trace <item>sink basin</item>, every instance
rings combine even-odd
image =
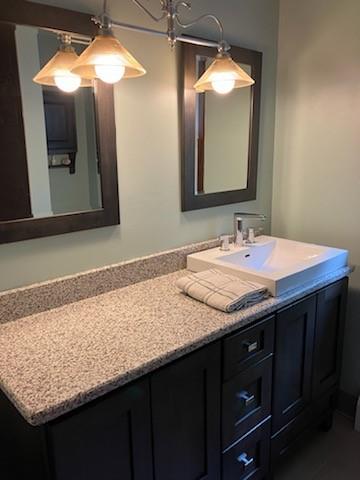
[[[299,242],[275,237],[263,236],[256,238],[256,243],[242,247],[230,246],[230,250],[225,252],[217,248],[212,249],[192,254],[187,257],[187,269],[196,272],[211,268],[216,268],[237,276],[242,279],[255,281],[266,286],[273,296],[279,296],[290,290],[344,267],[348,265],[348,251],[340,249]]]

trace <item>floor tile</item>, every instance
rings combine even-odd
[[[333,429],[327,433],[319,432],[296,452],[291,455],[275,476],[275,480],[360,480],[360,433],[354,431],[351,420],[339,414],[335,414]]]

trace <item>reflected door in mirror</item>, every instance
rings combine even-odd
[[[44,88],[43,90],[45,119],[47,142],[48,155],[51,156],[64,154],[68,155],[69,174],[75,174],[75,163],[77,151],[77,135],[76,118],[75,101],[74,96],[64,93],[57,89]],[[49,166],[54,166],[51,162]]]

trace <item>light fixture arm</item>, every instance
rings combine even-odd
[[[148,8],[144,6],[140,0],[133,0],[131,1],[154,21],[157,22],[167,19],[167,28],[166,32],[159,31],[149,28],[129,24],[112,19],[109,14],[107,8],[108,4],[107,0],[104,0],[102,14],[98,16],[92,17],[92,21],[99,26],[101,32],[105,33],[111,31],[112,26],[127,30],[150,34],[167,38],[172,48],[177,41],[187,43],[214,48],[216,48],[220,54],[224,54],[230,49],[230,45],[224,40],[224,29],[222,23],[215,15],[209,14],[203,15],[188,23],[181,21],[179,12],[180,6],[191,10],[191,3],[183,0],[160,0],[162,14],[156,17]],[[176,26],[186,29],[204,20],[212,20],[217,25],[219,32],[219,41],[211,41],[186,35],[178,35],[176,31]]]
[[[154,21],[157,22],[159,22],[164,19],[167,15],[166,9],[165,2],[161,1],[162,13],[159,17],[157,17],[154,15],[153,15],[151,11],[146,7],[138,0],[132,0],[135,4]]]
[[[220,35],[220,42],[223,41],[224,37],[224,30],[221,22],[215,15],[211,14],[205,14],[201,16],[198,17],[192,21],[188,23],[185,23],[181,21],[179,17],[179,13],[177,13],[176,16],[176,20],[178,24],[180,27],[185,29],[193,26],[201,22],[201,21],[209,19],[214,21],[217,25],[219,29]],[[181,2],[182,5],[185,2]]]
[[[191,10],[191,3],[183,1],[179,1],[175,6],[176,13],[175,16],[177,24],[182,28],[186,29],[195,25],[205,20],[210,20],[214,21],[218,28],[220,36],[219,43],[220,45],[224,40],[224,28],[219,18],[212,14],[205,14],[198,17],[192,21],[187,23],[181,21],[179,17],[180,13],[179,12],[179,7],[184,7],[189,10]]]
[[[100,15],[91,19],[100,29],[92,40],[79,36],[74,37],[66,32],[53,32],[60,33],[60,46],[57,53],[39,73],[34,78],[34,82],[46,85],[56,85],[65,91],[74,91],[80,86],[90,86],[92,79],[99,79],[110,84],[117,83],[123,78],[135,78],[145,74],[146,70],[125,48],[113,34],[112,27],[118,27],[124,29],[153,35],[167,39],[172,48],[178,42],[182,42],[202,46],[217,48],[218,54],[214,60],[194,85],[195,90],[199,93],[209,90],[213,90],[221,94],[229,93],[232,89],[253,85],[254,80],[232,60],[231,56],[228,52],[230,45],[224,40],[224,28],[219,18],[212,14],[204,14],[187,23],[180,18],[181,8],[191,10],[191,3],[187,0],[159,0],[162,12],[160,16],[154,15],[148,8],[143,5],[142,0],[132,0],[132,2],[154,21],[159,22],[166,19],[168,28],[164,31],[124,23],[111,18],[108,9],[108,0],[103,0],[103,9]],[[217,42],[178,33],[178,28],[187,29],[206,20],[210,20],[218,27],[219,37]],[[53,63],[67,55],[67,76],[62,77],[53,69]],[[71,45],[72,40],[76,43],[88,45],[79,57]],[[44,76],[44,70],[53,72],[50,76]]]
[[[72,40],[71,35],[67,33],[60,33],[62,34],[58,34],[58,39],[60,43],[61,46],[71,46]]]
[[[112,28],[113,24],[113,22],[110,16],[104,11],[101,15],[92,17],[91,20],[99,27],[100,31],[108,31]]]
[[[185,29],[193,26],[204,20],[210,19],[214,21],[217,25],[219,29],[220,34],[220,38],[219,42],[217,46],[219,53],[223,53],[229,51],[231,47],[225,39],[224,41],[224,30],[223,26],[221,22],[215,15],[211,14],[206,14],[197,18],[189,23],[185,23],[181,21],[177,14],[176,19],[179,26]],[[181,2],[182,5],[186,2]]]

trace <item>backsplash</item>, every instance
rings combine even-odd
[[[179,248],[101,268],[87,271],[79,274],[63,277],[58,279],[0,293],[0,323],[5,323],[20,318],[88,298],[146,280],[177,271],[186,268],[186,258],[189,254],[215,247],[219,245],[217,238],[208,241],[192,244]]]

